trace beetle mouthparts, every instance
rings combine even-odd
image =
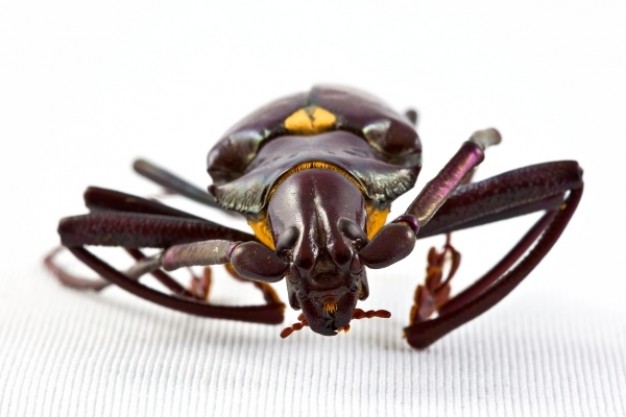
[[[374,317],[381,318],[390,318],[391,314],[389,311],[381,309],[382,310],[371,310],[365,311],[359,308],[353,309],[353,314],[352,319],[354,320],[374,318]],[[302,312],[298,317],[298,321],[291,326],[285,328],[280,332],[280,337],[284,339],[291,335],[293,332],[298,331],[309,325],[307,319]],[[350,323],[336,330],[339,332],[345,332],[347,333],[350,329]]]
[[[328,313],[328,314],[332,314],[336,312],[338,308],[338,304],[336,300],[332,299],[327,301],[324,303],[324,311]]]

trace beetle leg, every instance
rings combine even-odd
[[[203,220],[209,222],[207,220],[189,213],[173,208],[153,199],[149,199],[118,191],[104,188],[91,186],[86,189],[83,196],[85,204],[92,212],[117,211],[148,214],[163,215],[182,218]]]
[[[209,267],[203,267],[202,270],[202,275],[198,276],[190,269],[190,272],[192,276],[189,287],[189,291],[197,298],[203,300],[208,301],[212,284],[212,269]]]
[[[148,247],[163,248],[182,243],[218,238],[240,241],[256,240],[252,235],[207,221],[196,219],[188,219],[169,216],[135,213],[106,211],[65,218],[61,220],[58,230],[61,236],[61,240],[64,246],[91,245],[133,247]]]
[[[421,227],[430,221],[430,220],[451,195],[457,187],[466,183],[474,170],[484,159],[484,150],[488,147],[498,144],[501,140],[499,132],[494,129],[487,129],[474,133],[469,140],[465,142],[457,152],[438,174],[435,178],[428,183],[407,209],[405,215],[413,216]]]
[[[235,268],[248,279],[273,282],[281,279],[287,267],[287,263],[269,248],[255,241],[246,241],[251,235],[212,223],[194,219],[185,219],[169,216],[116,212],[102,212],[62,219],[59,225],[59,231],[63,245],[69,247],[76,247],[85,245],[120,246],[127,248],[151,247],[156,248],[168,248],[163,254],[163,267],[167,270],[173,270],[181,267],[202,266],[232,262]]]
[[[413,127],[417,127],[419,119],[419,113],[414,109],[410,109],[405,112],[405,117],[410,121],[413,126]]]
[[[60,251],[56,250],[45,259],[46,265],[61,282],[74,288],[91,289],[101,289],[112,283],[150,301],[187,313],[209,317],[267,323],[280,323],[283,319],[284,304],[278,300],[274,303],[257,306],[237,307],[214,305],[205,302],[211,278],[206,275],[190,291],[183,287],[173,278],[160,268],[160,260],[156,263],[156,257],[145,257],[139,247],[169,248],[173,245],[205,239],[224,238],[246,242],[255,239],[252,235],[225,227],[152,201],[114,191],[90,187],[85,194],[86,203],[94,212],[86,215],[67,218],[60,221],[59,228],[62,243],[76,256],[108,282],[94,281],[74,276],[64,271],[54,263],[54,257]],[[125,248],[138,262],[125,273],[120,272],[85,249],[85,245],[119,246]],[[139,277],[147,272],[153,275],[174,294],[167,294],[150,288],[139,282]]]
[[[501,139],[499,132],[494,129],[486,129],[474,133],[461,147],[435,178],[430,181],[408,207],[405,214],[396,219],[379,230],[372,240],[365,245],[359,252],[360,257],[364,264],[370,268],[382,268],[397,262],[412,252],[416,238],[420,235],[422,227],[427,224],[450,197],[456,189],[470,181],[475,168],[484,160],[484,152],[487,147],[498,144]]]
[[[434,246],[430,248],[427,257],[427,261],[426,276],[423,285],[418,285],[414,294],[414,304],[411,310],[410,317],[410,325],[426,320],[447,303],[450,298],[451,290],[450,282],[455,275],[459,267],[461,259],[461,254],[451,245],[451,233],[447,232],[445,243],[441,251],[438,251]],[[474,167],[460,181],[459,186],[470,183],[478,167]],[[444,273],[448,264],[449,266],[444,279]]]
[[[567,191],[583,187],[582,170],[575,161],[554,161],[520,168],[477,182],[461,185],[427,224],[421,225],[417,238],[419,239],[511,218],[534,212],[559,208],[563,203],[564,195]]]
[[[182,296],[195,298],[199,300],[207,300],[211,279],[210,272],[202,277],[197,277],[190,269],[191,275],[191,284],[189,289],[186,288],[168,274],[163,271],[156,265],[148,271],[152,275],[162,284],[171,291],[176,294]],[[138,262],[148,258],[141,250],[132,248],[130,249],[126,248],[127,252]],[[141,275],[137,275],[137,280]]]
[[[57,264],[55,260],[58,255],[64,248],[63,246],[58,246],[51,251],[44,259],[44,266],[58,279],[60,283],[75,290],[100,291],[112,284],[106,280],[98,279],[91,279],[78,276],[70,273],[66,271]]]
[[[426,276],[424,284],[418,285],[414,294],[414,304],[411,310],[410,319],[411,325],[417,322],[426,320],[435,312],[439,310],[449,299],[451,290],[450,282],[457,272],[461,258],[461,254],[450,244],[450,233],[446,234],[446,241],[441,251],[437,251],[435,247],[430,248],[427,258],[428,262]]]
[[[416,348],[424,348],[452,330],[482,314],[501,300],[517,286],[537,265],[555,244],[576,209],[582,194],[583,186],[580,167],[574,162],[565,161],[538,165],[506,173],[490,179],[462,187],[433,218],[434,227],[429,229],[427,225],[419,231],[429,235],[469,227],[541,210],[547,211],[510,251],[489,271],[468,288],[439,307],[437,317],[432,319],[416,316],[417,320],[404,330],[409,343]]]
[[[213,305],[207,304],[203,307],[195,304],[189,304],[189,300],[206,301],[208,297],[211,279],[210,268],[206,267],[203,277],[193,277],[191,288],[187,290],[168,274],[159,269],[148,271],[175,294],[170,296],[152,290],[147,296],[144,291],[130,290],[135,294],[146,299],[187,313],[210,317],[273,324],[281,323],[283,319],[284,305],[274,291],[274,297],[265,296],[266,306],[237,307]],[[92,255],[94,259],[89,265],[108,280],[82,278],[69,273],[58,267],[53,260],[63,247],[59,247],[50,253],[45,259],[45,263],[49,270],[65,285],[78,290],[90,290],[99,291],[116,282],[110,279],[112,274],[118,275],[118,279],[137,281],[141,274],[137,273],[116,273],[105,263]],[[138,260],[146,259],[141,252],[135,249],[128,249],[129,253]],[[176,297],[168,302],[173,305],[167,305],[167,299],[161,301],[161,297]],[[256,311],[259,315],[258,319],[253,317]],[[148,288],[137,282],[138,285],[144,288]],[[150,297],[157,297],[157,302]],[[70,249],[76,255],[76,250]],[[270,293],[265,290],[264,295]]]
[[[97,187],[89,187],[84,194],[85,205],[91,210],[93,214],[73,218],[62,222],[59,229],[63,240],[67,239],[72,240],[71,236],[77,234],[83,244],[89,243],[88,238],[93,232],[98,233],[108,223],[120,227],[150,228],[157,223],[168,223],[172,216],[178,218],[173,227],[182,227],[186,224],[192,229],[199,227],[205,229],[200,239],[220,235],[225,235],[242,240],[254,240],[254,236],[235,231],[236,236],[232,234],[233,230],[155,201],[113,190]],[[99,291],[111,284],[107,281],[90,279],[71,274],[57,265],[55,259],[62,247],[53,250],[44,260],[45,267],[64,285],[79,290],[90,290]],[[153,274],[165,285],[177,293],[183,294],[185,289],[175,288],[174,280],[168,280],[160,271]],[[117,238],[109,244],[123,246],[129,243],[127,239]],[[178,242],[178,239],[189,240],[188,231],[180,236],[175,232],[173,242]],[[147,223],[142,226],[142,222],[137,220],[139,214],[149,214]],[[127,216],[118,212],[136,213],[131,219]],[[205,276],[198,281],[204,282],[203,286],[207,286]],[[106,233],[116,233],[115,226]],[[139,255],[131,253],[136,260]],[[169,218],[157,217],[151,215],[166,216]],[[183,219],[193,220],[187,223]],[[144,242],[149,246],[152,242]],[[136,249],[128,248],[129,252]]]
[[[272,286],[267,283],[258,281],[252,281],[247,279],[239,274],[234,268],[231,263],[225,264],[225,268],[231,277],[239,281],[243,282],[252,283],[262,294],[267,303],[273,303],[280,302],[280,298]]]
[[[216,208],[221,208],[214,197],[206,191],[201,189],[163,168],[143,159],[138,159],[133,164],[133,168],[137,173],[171,191],[191,199],[205,205]]]
[[[256,306],[227,306],[210,304],[193,298],[172,294],[167,294],[143,285],[136,279],[115,269],[83,247],[70,247],[69,250],[79,259],[101,276],[122,288],[140,297],[157,304],[190,314],[199,316],[271,324],[277,324],[283,322],[284,304],[268,304]]]
[[[44,265],[63,285],[76,290],[89,290],[98,292],[111,285],[111,282],[105,280],[81,277],[66,271],[56,263],[55,258],[65,247],[59,246],[49,253],[44,260]],[[189,291],[183,287],[173,278],[161,270],[152,270],[151,273],[157,280],[174,293],[182,296],[193,297],[200,299],[206,299],[208,295],[208,283],[205,283],[206,279],[195,277],[192,273],[192,287]],[[126,250],[134,259],[138,261],[146,257],[140,250],[133,248],[126,248]],[[139,275],[131,277],[138,280]],[[210,284],[210,275],[208,278]],[[198,283],[194,285],[197,279]]]
[[[163,266],[159,263],[154,265],[153,270],[145,271],[152,274],[172,291],[182,295],[192,296],[201,300],[207,300],[209,295],[212,279],[211,267],[204,266],[202,275],[197,277],[189,267],[190,272],[192,276],[189,290],[185,290],[179,283],[171,278],[165,282],[163,276],[168,277],[161,269],[154,269]],[[269,304],[277,304],[282,302],[276,292],[267,282],[253,281],[242,276],[235,270],[231,263],[224,263],[225,268],[231,277],[239,281],[253,284],[262,294],[265,300]],[[135,253],[140,256],[134,255],[135,259],[139,261],[143,258],[142,253],[137,250],[129,251],[131,254]],[[202,245],[206,246],[209,242],[199,242],[194,246]],[[207,261],[208,257],[204,255],[201,255],[202,260]],[[178,266],[168,265],[172,269]],[[190,259],[186,258],[185,263]],[[180,256],[185,257],[185,255],[175,255]]]
[[[176,217],[205,220],[183,211],[168,206],[156,201],[128,194],[113,190],[96,187],[89,187],[84,194],[85,204],[93,211],[120,211],[157,214],[161,214]],[[205,267],[201,276],[197,276],[190,268],[191,278],[188,294],[202,300],[208,300],[212,280],[210,267]],[[174,280],[165,278],[168,276],[161,271],[156,271],[152,274],[169,288],[177,293],[182,294],[187,291]],[[141,254],[133,254],[129,248],[129,252],[137,261],[141,256]],[[248,240],[254,239],[251,235]]]

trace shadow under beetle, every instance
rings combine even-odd
[[[80,289],[99,290],[112,283],[149,301],[191,314],[216,318],[275,324],[283,322],[284,305],[268,283],[286,279],[290,306],[303,310],[298,322],[282,331],[283,338],[307,325],[318,334],[333,335],[348,329],[352,319],[390,316],[385,310],[362,311],[355,304],[369,295],[365,268],[384,268],[402,259],[412,252],[416,239],[441,234],[448,235],[442,251],[429,251],[426,280],[417,288],[409,326],[403,331],[410,346],[423,348],[492,307],[517,286],[543,258],[558,239],[578,205],[583,190],[582,171],[575,161],[557,161],[525,167],[477,182],[470,180],[474,170],[483,159],[485,148],[501,141],[496,129],[479,130],[467,140],[434,179],[430,181],[400,217],[385,225],[391,202],[413,187],[421,166],[421,145],[415,127],[416,113],[401,115],[367,94],[343,88],[319,86],[309,91],[274,101],[244,119],[227,132],[208,155],[208,171],[214,181],[207,192],[146,161],[135,161],[135,170],[170,190],[205,204],[244,215],[254,232],[254,236],[169,207],[156,201],[101,188],[89,187],[84,195],[89,214],[61,219],[58,230],[64,247],[106,280],[93,281],[80,278],[61,269],[53,260],[58,250],[46,257],[46,266],[66,285]],[[450,243],[450,232],[530,213],[543,210],[544,214],[496,265],[459,294],[450,296],[450,281],[459,266],[460,256]],[[256,306],[226,306],[209,304],[210,268],[205,268],[204,277],[193,277],[190,288],[183,286],[166,272],[180,268],[224,264],[235,278],[252,281],[262,292],[267,303]],[[117,270],[84,247],[92,245],[123,247],[137,262],[127,271]],[[158,291],[139,282],[144,274],[154,275],[171,293]],[[161,248],[157,255],[145,256],[142,248]]]

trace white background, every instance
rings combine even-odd
[[[626,95],[626,9],[622,2],[461,2],[342,1],[229,3],[120,1],[95,3],[63,1],[0,3],[0,187],[2,194],[0,281],[0,416],[17,415],[361,415],[626,415],[626,324],[624,256],[623,184]],[[401,338],[415,285],[423,276],[425,250],[442,239],[419,243],[414,254],[396,266],[370,274],[371,295],[364,307],[391,309],[393,318],[355,322],[349,334],[327,339],[304,330],[284,341],[277,338],[280,328],[195,318],[153,306],[113,288],[100,295],[79,294],[59,286],[41,267],[42,256],[59,241],[55,231],[58,218],[83,212],[81,191],[91,183],[149,196],[160,190],[129,171],[133,158],[145,155],[205,187],[205,153],[228,127],[256,107],[280,95],[305,90],[318,81],[345,84],[368,90],[399,110],[418,107],[425,160],[419,186],[432,176],[475,129],[494,126],[503,133],[503,144],[490,150],[477,176],[483,178],[515,167],[555,159],[577,159],[585,169],[586,191],[577,213],[551,254],[515,292],[493,310],[423,352],[412,351]],[[461,284],[489,267],[522,233],[530,218],[457,234],[454,241],[464,255]],[[221,277],[213,299],[219,302],[259,302],[258,295]],[[171,198],[168,202],[214,219],[220,216],[193,203]],[[414,194],[397,201],[394,214],[400,213]]]

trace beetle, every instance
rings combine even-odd
[[[477,130],[415,198],[403,215],[387,223],[391,202],[414,186],[421,167],[421,143],[415,128],[416,112],[398,113],[373,96],[353,89],[319,85],[310,90],[273,101],[239,122],[222,137],[208,155],[208,171],[213,181],[206,192],[147,160],[135,161],[134,170],[170,190],[210,206],[243,215],[255,234],[242,232],[167,206],[161,202],[98,187],[89,187],[83,196],[90,213],[61,219],[58,229],[62,245],[105,280],[87,280],[65,271],[55,262],[56,250],[45,259],[46,265],[62,283],[73,288],[99,290],[113,284],[152,302],[195,315],[270,324],[282,323],[285,307],[269,284],[285,279],[291,308],[303,310],[298,322],[282,331],[283,338],[305,326],[322,335],[334,335],[349,328],[352,319],[390,316],[386,310],[364,311],[355,306],[369,295],[366,269],[384,268],[405,258],[413,249],[417,239],[444,233],[447,237],[443,250],[430,249],[426,279],[415,291],[410,323],[403,333],[413,348],[425,348],[449,332],[481,314],[499,302],[523,280],[553,247],[576,209],[583,191],[582,171],[576,161],[556,161],[521,168],[473,183],[471,175],[484,158],[484,149],[501,141],[496,129]],[[451,232],[538,211],[545,212],[519,241],[491,270],[457,295],[451,296],[450,282],[460,263],[460,254],[450,243]],[[184,267],[224,264],[235,277],[255,283],[267,301],[257,306],[226,306],[209,303],[210,269],[206,268],[203,277],[194,276],[190,287],[183,286],[167,272]],[[86,246],[122,246],[137,262],[122,272],[92,253]],[[150,273],[170,291],[166,293],[147,286],[138,279]],[[147,256],[143,248],[158,248],[158,254]]]

